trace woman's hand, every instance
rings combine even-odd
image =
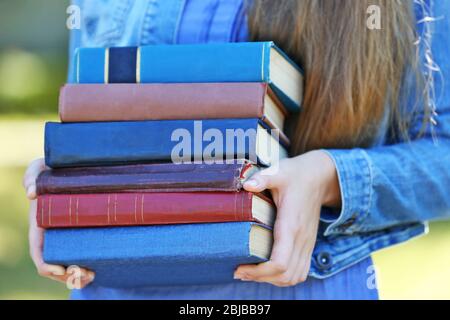
[[[314,151],[294,158],[282,160],[277,166],[261,171],[250,178],[244,185],[245,190],[257,193],[266,189],[270,190],[277,208],[277,216],[274,228],[274,242],[271,256],[269,261],[258,265],[242,265],[235,271],[235,278],[245,281],[267,282],[277,286],[292,286],[305,281],[309,272],[311,259],[317,236],[321,207],[324,206],[339,207],[341,199],[339,183],[335,166],[331,158],[324,151]]]
[[[38,227],[36,218],[37,210],[37,205],[36,180],[40,173],[46,169],[44,159],[37,159],[31,163],[26,172],[23,179],[23,185],[26,191],[27,197],[30,201],[29,222],[29,238],[30,254],[39,274],[40,275],[66,284],[70,284],[72,288],[81,289],[94,280],[94,273],[90,271],[80,268],[67,270],[62,266],[46,264],[43,259],[42,252],[43,248],[44,230]]]

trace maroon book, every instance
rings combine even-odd
[[[174,224],[231,222],[252,221],[272,226],[275,215],[275,208],[271,200],[262,195],[257,195],[247,192],[198,192],[196,193],[122,193],[98,194],[42,195],[38,197],[37,221],[40,228],[66,228],[124,226]]]
[[[171,163],[122,166],[74,168],[55,169],[42,172],[37,181],[37,194],[64,194],[97,193],[158,192],[233,192],[241,190],[243,182],[258,170],[257,165],[244,161],[230,164],[169,164]]]

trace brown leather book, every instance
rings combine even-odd
[[[61,122],[92,122],[115,121],[166,120],[193,119],[252,118],[260,118],[273,128],[282,130],[287,111],[265,83],[179,83],[175,84],[71,84],[63,86],[60,93],[59,110]]]

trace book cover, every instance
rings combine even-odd
[[[154,286],[218,284],[233,282],[233,273],[238,265],[264,262],[269,258],[271,249],[271,231],[249,222],[239,222],[235,223],[199,224],[135,227],[64,229],[54,229],[45,231],[43,256],[46,263],[68,266],[76,265],[96,271],[95,284],[103,287],[132,288]]]
[[[257,119],[219,119],[198,121],[194,120],[175,120],[119,122],[77,123],[47,123],[45,129],[45,155],[46,165],[52,168],[134,164],[157,162],[172,162],[176,163],[209,161],[209,163],[237,159],[247,159],[263,165],[269,165],[287,156],[287,151],[279,143],[266,126]]]
[[[61,88],[59,102],[59,114],[62,122],[130,121],[153,120],[176,120],[185,119],[188,111],[191,119],[251,118],[260,118],[270,126],[283,130],[283,124],[287,111],[271,91],[265,83],[185,83],[163,84],[88,84],[66,85]]]
[[[190,45],[156,45],[137,47],[103,48],[79,48],[75,55],[74,68],[76,83],[199,83],[224,82],[264,82],[269,84],[285,106],[295,113],[299,110],[301,102],[301,92],[287,92],[278,85],[271,73],[272,52],[276,51],[292,68],[297,73],[294,77],[298,83],[302,81],[302,70],[271,42],[242,42],[235,43],[194,44]],[[300,90],[300,83],[297,88]]]
[[[269,224],[273,223],[275,210],[273,202],[262,195],[257,195],[247,192],[185,192],[181,193],[128,193],[53,195],[38,195],[37,218],[38,226],[45,229],[56,228],[73,228],[119,226],[156,225],[202,223],[250,221]],[[260,219],[263,210],[266,215],[270,209],[271,213],[270,219],[266,217]],[[261,206],[261,201],[266,204]]]
[[[137,192],[237,192],[241,190],[244,181],[259,170],[256,165],[246,161],[236,161],[229,164],[225,163],[219,164],[183,164],[161,163],[120,166],[63,168],[43,171],[39,176],[36,183],[38,195],[47,194],[107,193]]]

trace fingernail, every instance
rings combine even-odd
[[[255,187],[257,187],[259,183],[257,183],[259,182],[253,179],[252,179],[247,181],[244,183],[248,186]]]
[[[92,281],[90,282],[94,281],[95,277],[95,274],[92,272],[90,272],[89,275],[89,281]]]

